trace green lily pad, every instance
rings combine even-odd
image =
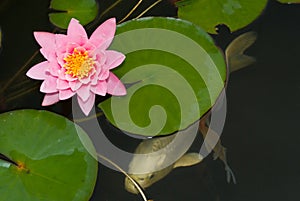
[[[0,153],[4,155],[19,165],[18,166],[0,158],[0,188],[1,200],[43,201],[85,201],[89,199],[93,191],[96,180],[97,172],[97,160],[92,157],[82,144],[80,138],[84,141],[85,146],[94,154],[95,150],[91,142],[84,131],[66,118],[47,111],[27,110],[17,110],[19,111],[8,112],[0,115]]]
[[[221,24],[225,24],[229,27],[231,31],[235,31],[246,26],[256,19],[260,15],[267,4],[268,0],[212,0],[184,0],[177,2],[178,10],[178,17],[184,19],[188,20],[194,23],[203,28],[210,33],[216,34],[216,26]]]
[[[121,52],[125,54],[126,58],[122,65],[112,71],[127,85],[127,95],[120,97],[111,97],[98,105],[111,123],[122,130],[135,134],[144,136],[165,135],[184,129],[196,121],[212,107],[224,86],[226,75],[226,67],[222,53],[215,45],[211,37],[203,30],[187,21],[172,18],[148,17],[130,21],[118,25],[115,38],[110,48]]]
[[[54,12],[50,13],[49,12],[49,16],[50,22],[59,27],[65,29],[67,28],[69,23],[72,18],[77,18],[75,19],[79,20],[82,25],[85,25],[89,23],[93,20],[94,20],[97,15],[98,11],[98,7],[96,1],[94,0],[52,0],[50,4],[50,8],[55,10]]]
[[[300,3],[300,0],[276,0],[279,1],[281,3],[293,4],[294,3]]]

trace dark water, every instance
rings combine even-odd
[[[218,160],[214,161],[210,155],[200,164],[192,167],[176,169],[166,178],[146,190],[148,196],[156,201],[180,201],[184,200],[193,201],[259,201],[263,200],[286,201],[295,201],[300,200],[299,190],[300,182],[300,134],[299,130],[300,90],[300,5],[283,5],[271,0],[268,6],[260,18],[252,24],[244,29],[232,34],[227,33],[226,28],[221,28],[221,35],[215,37],[218,44],[223,48],[235,37],[241,33],[252,29],[258,33],[258,41],[249,49],[248,54],[257,58],[257,62],[253,65],[235,73],[230,76],[227,92],[228,109],[226,122],[222,137],[223,144],[228,148],[228,161],[237,179],[238,184],[227,184],[223,163]],[[0,5],[0,25],[4,34],[3,50],[0,56],[1,82],[1,88],[38,48],[32,36],[32,31],[50,31],[54,28],[49,22],[47,17],[49,2],[37,0],[26,1],[8,0],[1,0]],[[101,201],[142,200],[139,196],[130,194],[124,190],[124,175],[100,165],[99,174],[92,201]],[[5,111],[17,108],[39,108],[43,96],[36,90],[29,96],[25,96],[7,103],[1,103]],[[174,15],[174,11],[166,2],[149,13],[155,15]],[[127,2],[104,16],[107,18],[115,15],[121,18],[130,9],[124,10],[128,6]],[[115,133],[110,133],[112,140],[121,142],[128,139]],[[62,110],[62,105],[45,108],[56,112],[63,113],[69,110]],[[201,141],[200,136],[191,148],[197,150]],[[2,96],[6,97],[14,90],[10,87]],[[102,11],[110,2],[106,0],[101,6]],[[31,64],[39,62],[43,58],[37,57]],[[21,82],[23,78],[19,78],[14,84]],[[143,10],[142,6],[137,13]]]

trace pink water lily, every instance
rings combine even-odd
[[[116,26],[116,22],[114,18],[110,18],[98,27],[89,38],[83,26],[75,19],[71,19],[66,35],[62,34],[54,34],[46,32],[34,32],[35,38],[41,47],[40,51],[47,60],[34,66],[26,73],[28,77],[39,80],[44,80],[40,87],[40,91],[46,94],[42,103],[43,106],[54,104],[60,100],[64,100],[70,98],[76,94],[79,105],[86,116],[88,115],[94,104],[96,94],[103,96],[109,94],[118,96],[126,94],[126,89],[122,83],[110,70],[118,66],[124,61],[125,57],[122,53],[112,50],[107,50],[114,37]]]

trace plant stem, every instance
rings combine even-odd
[[[35,51],[34,53],[21,68],[13,75],[11,79],[9,79],[6,83],[0,90],[0,94],[4,92],[11,84],[25,69],[30,63],[37,55],[39,52],[39,50]]]
[[[5,99],[7,100],[5,102],[7,103],[20,97],[34,90],[39,88],[38,84],[37,86],[34,86],[28,89],[24,90],[22,89],[16,92],[9,97]]]
[[[7,89],[11,90],[16,89],[20,87],[27,85],[26,84],[31,82],[32,80],[28,78],[23,80],[18,81],[18,83],[17,83],[13,85],[12,85],[8,88]]]
[[[11,84],[26,68],[38,54],[39,52],[39,50],[36,50],[33,54],[25,63],[12,77],[12,78],[8,80],[4,86],[0,89],[0,94],[2,94]],[[53,33],[57,31],[57,28],[54,28],[52,32]]]
[[[76,123],[80,123],[91,120],[92,119],[97,118],[103,115],[103,112],[100,112],[96,113],[96,114],[85,118],[73,119],[73,122]]]
[[[6,156],[0,153],[0,160],[3,160],[8,162],[16,166],[18,166],[18,164]]]
[[[99,15],[100,16],[96,18],[91,24],[87,25],[87,29],[90,29],[94,26],[101,20],[103,16],[115,7],[121,2],[123,1],[121,0],[117,0],[116,2],[111,5]]]
[[[158,0],[151,5],[145,10],[135,18],[133,19],[137,19],[141,17],[147,12],[159,3],[163,1],[162,0]]]
[[[127,19],[138,7],[142,2],[142,0],[139,0],[139,1],[131,10],[125,17],[118,22],[119,23],[121,23]]]
[[[135,186],[141,195],[144,201],[150,201],[152,200],[148,200],[143,191],[137,182],[132,178],[120,167],[115,163],[109,159],[102,155],[98,153],[97,152],[97,156],[100,158],[101,158],[111,164],[124,174],[124,175],[130,179],[130,180]]]

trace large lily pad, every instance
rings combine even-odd
[[[65,29],[67,28],[71,18],[75,18],[80,21],[81,25],[85,25],[94,20],[96,16],[98,11],[98,7],[96,1],[94,0],[52,0],[50,4],[50,8],[54,10],[55,10],[55,12],[49,13],[49,18],[50,20],[54,25],[59,27]]]
[[[0,153],[4,155],[16,163],[16,165],[0,158],[0,192],[1,196],[0,200],[44,201],[84,201],[89,199],[93,191],[97,174],[97,160],[91,156],[82,144],[80,138],[82,139],[91,152],[95,152],[91,142],[84,131],[67,119],[58,115],[46,111],[26,110],[17,111],[5,113],[0,115]]]
[[[268,0],[182,0],[177,3],[178,7],[178,17],[184,19],[188,20],[204,28],[207,32],[215,34],[217,25],[224,24],[228,26],[232,32],[246,26],[256,19],[260,15],[267,4]]]
[[[118,26],[116,36],[110,48],[122,52],[126,55],[126,59],[124,63],[113,71],[119,77],[123,83],[127,83],[127,95],[122,97],[113,97],[103,102],[99,105],[111,123],[122,130],[135,134],[146,136],[165,135],[186,128],[197,120],[210,109],[215,102],[224,85],[226,74],[226,67],[223,56],[219,49],[215,46],[211,37],[203,30],[189,22],[183,20],[171,18],[150,17],[129,21]]]

